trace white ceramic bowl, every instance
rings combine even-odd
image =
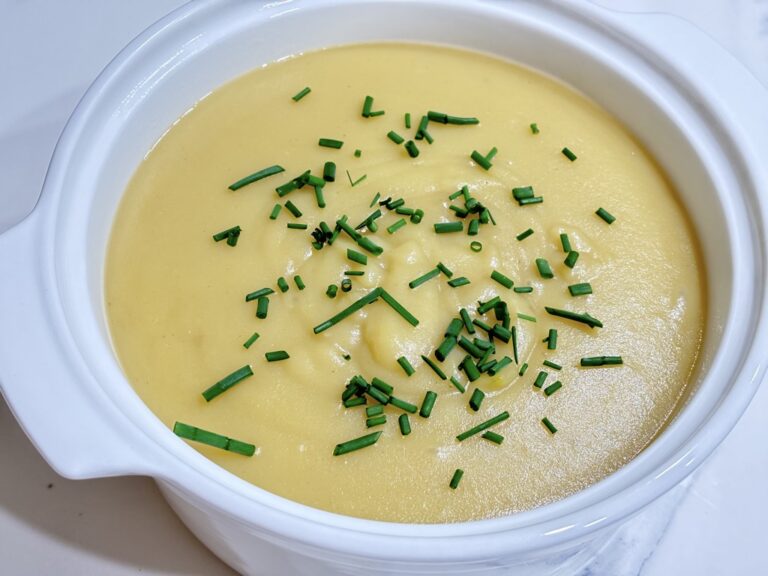
[[[618,15],[582,2],[422,0],[288,0],[272,3],[213,0],[193,3],[169,15],[134,40],[95,81],[71,117],[54,154],[39,205],[30,217],[0,238],[0,379],[4,396],[37,448],[60,474],[72,478],[133,474],[154,476],[171,505],[198,537],[226,562],[244,573],[269,575],[398,574],[565,574],[586,561],[617,525],[690,474],[726,435],[746,407],[765,373],[766,327],[766,172],[756,153],[768,149],[767,93],[739,64],[698,30],[674,18]],[[659,160],[677,187],[701,239],[709,284],[708,323],[701,367],[695,377],[695,392],[675,420],[648,449],[615,474],[571,497],[531,511],[497,519],[442,525],[411,525],[369,521],[336,515],[288,501],[248,484],[213,464],[172,434],[139,400],[121,372],[110,345],[103,309],[103,261],[111,223],[123,189],[144,154],[173,121],[209,91],[248,70],[284,56],[325,46],[377,40],[407,40],[449,44],[489,52],[540,69],[582,90],[622,120]]]

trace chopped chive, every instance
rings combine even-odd
[[[368,418],[379,415],[383,414],[384,410],[384,406],[380,404],[372,406],[366,408],[366,415]]]
[[[469,405],[473,411],[478,411],[482,403],[485,397],[485,393],[479,388],[475,388],[473,392],[469,401]]]
[[[232,184],[228,187],[230,190],[235,191],[245,186],[260,180],[269,176],[283,172],[284,168],[278,165],[274,165],[258,171],[243,178]]]
[[[467,196],[468,194],[468,187],[465,185],[460,189],[453,193],[449,195],[449,200],[454,200],[466,193],[464,191],[466,188],[467,192]]]
[[[475,319],[471,322],[476,326],[489,333],[491,332],[492,328],[492,327],[487,324],[479,319]]]
[[[408,140],[405,144],[405,148],[411,158],[415,158],[419,156],[419,150],[413,140]]]
[[[516,238],[519,242],[534,234],[534,229],[530,228],[526,230],[517,235]]]
[[[560,309],[549,307],[545,307],[545,310],[551,315],[571,320],[585,324],[591,328],[598,327],[602,328],[604,326],[600,321],[586,313],[582,314]]]
[[[375,376],[371,381],[371,385],[377,388],[386,394],[391,395],[394,389],[392,386]]]
[[[345,278],[341,281],[340,285],[342,292],[347,292],[351,291],[352,287],[352,283],[350,279],[349,278]]]
[[[327,287],[326,294],[329,298],[334,298],[337,294],[338,288],[335,284],[331,284]]]
[[[533,386],[537,388],[542,388],[548,376],[548,372],[540,371],[537,376],[534,382]]]
[[[303,223],[288,223],[287,226],[288,229],[295,229],[306,230],[308,227],[308,225]]]
[[[383,249],[369,238],[360,235],[357,239],[357,243],[360,247],[373,254],[378,255],[382,253]]]
[[[531,322],[537,322],[537,320],[535,317],[522,313],[517,313],[517,317],[523,320],[524,320]]]
[[[446,277],[450,278],[453,276],[453,272],[446,266],[441,262],[438,262],[437,267]]]
[[[257,300],[262,297],[274,294],[274,290],[271,288],[264,288],[257,290],[246,295],[245,299],[246,303],[254,300]]]
[[[300,275],[295,275],[294,277],[294,281],[297,287],[300,291],[305,289],[306,285],[304,284],[303,280]]]
[[[592,294],[592,288],[590,283],[579,283],[568,286],[568,289],[572,297]]]
[[[498,445],[502,444],[504,440],[504,436],[503,436],[492,431],[486,431],[482,436],[482,438],[486,439]]]
[[[207,402],[209,402],[216,397],[245,379],[253,375],[252,369],[250,365],[246,365],[241,368],[228,375],[205,390],[202,395]]]
[[[564,155],[572,162],[576,160],[578,158],[577,157],[568,147],[564,147],[561,152]]]
[[[366,427],[369,428],[385,424],[387,420],[387,416],[383,414],[376,417],[366,419]]]
[[[416,413],[418,409],[417,406],[398,398],[394,396],[390,396],[389,401],[391,405],[404,411],[410,413]]]
[[[595,212],[596,216],[597,215],[607,223],[610,225],[617,219],[602,207]]]
[[[382,404],[387,404],[390,398],[388,394],[378,388],[370,386],[366,390],[367,394]]]
[[[276,204],[275,204],[269,216],[270,220],[276,220],[283,206],[278,203]]]
[[[478,234],[479,232],[480,220],[478,219],[474,219],[470,221],[468,228],[468,235],[473,236]]]
[[[382,433],[381,430],[349,441],[338,444],[334,449],[333,455],[337,456],[370,446],[376,443]]]
[[[468,313],[466,309],[462,308],[460,311],[460,315],[466,329],[470,334],[474,334],[475,330]]]
[[[453,475],[449,484],[450,488],[454,490],[458,488],[464,473],[463,469],[456,469]]]
[[[534,204],[543,203],[543,197],[534,197],[532,198],[527,198],[523,199],[518,202],[520,206],[524,206]]]
[[[390,131],[387,135],[387,136],[390,140],[396,144],[400,145],[401,144],[405,141],[405,139],[394,131]]]
[[[358,406],[367,404],[367,400],[363,395],[358,397],[352,397],[347,399],[343,401],[344,408],[350,408]]]
[[[556,363],[549,360],[543,360],[543,365],[551,368],[557,370],[561,370],[562,366]]]
[[[411,127],[411,114],[409,113],[405,113],[404,118],[404,124],[406,129],[410,129]]]
[[[516,326],[511,326],[510,330],[511,332],[511,337],[513,345],[513,356],[515,364],[519,364],[518,350],[517,331]]]
[[[463,326],[463,321],[459,318],[453,318],[450,322],[443,336],[458,338],[459,335]]]
[[[455,336],[447,336],[440,345],[435,351],[435,355],[437,359],[441,362],[445,360],[447,356],[450,352],[457,344],[457,340]]]
[[[370,204],[369,203],[369,208],[373,207],[378,201],[381,196],[380,192],[377,192],[374,197]]]
[[[531,123],[530,125],[530,129],[532,134],[537,134],[541,131],[540,130],[538,126],[537,123]]]
[[[358,263],[362,265],[367,265],[368,259],[366,255],[352,249],[347,248],[347,258],[352,261]]]
[[[425,418],[429,418],[434,407],[437,398],[437,394],[432,391],[427,391],[419,411],[419,415]]]
[[[513,361],[509,356],[505,356],[500,360],[488,370],[489,375],[494,376],[497,374],[507,366],[511,364]]]
[[[492,164],[489,159],[481,154],[477,150],[473,150],[470,157],[474,162],[485,170],[489,170],[492,166]]]
[[[510,415],[508,411],[504,411],[496,416],[464,432],[456,436],[457,440],[462,441],[488,429],[499,423],[508,419]]]
[[[347,270],[343,272],[345,276],[362,276],[366,273],[365,272],[361,270]]]
[[[595,357],[587,357],[581,358],[580,365],[587,367],[592,367],[610,365],[619,365],[623,364],[623,358],[620,356],[597,356]]]
[[[444,124],[463,125],[474,125],[479,124],[479,119],[472,117],[466,117],[452,116],[444,113],[432,111],[428,111],[427,117],[431,121],[439,122]]]
[[[362,175],[361,177],[356,180],[353,181],[353,180],[348,170],[346,170],[346,173],[348,177],[351,187],[355,187],[358,184],[363,181],[367,178],[367,174]]]
[[[398,363],[405,372],[407,376],[411,377],[410,376],[416,371],[405,356],[400,356],[397,360]]]
[[[394,200],[389,199],[389,201],[385,203],[385,207],[390,210],[395,210],[405,204],[405,200],[402,198],[398,198],[400,199]]]
[[[462,277],[453,278],[447,282],[448,285],[453,288],[462,286],[470,284],[470,282],[467,278],[462,276]]]
[[[459,346],[471,355],[476,358],[481,358],[483,355],[483,350],[475,343],[474,343],[462,335],[458,340]],[[475,339],[475,342],[478,342],[478,339]]]
[[[479,301],[479,305],[477,311],[480,314],[484,314],[495,307],[501,300],[499,296],[495,296],[490,300],[481,304]]]
[[[568,236],[565,232],[560,234],[560,239],[563,250],[566,254],[570,253],[572,251],[572,247]]]
[[[472,382],[476,381],[480,376],[480,372],[476,365],[472,359],[468,354],[462,361],[458,368],[464,371],[469,381]]]
[[[311,186],[318,187],[324,187],[326,183],[324,179],[318,176],[312,175],[310,172],[305,179],[305,183]]]
[[[511,330],[506,328],[502,324],[497,324],[493,326],[491,331],[491,335],[501,340],[507,344],[512,336]]]
[[[410,420],[409,419],[408,414],[401,414],[398,419],[398,422],[401,433],[401,435],[406,436],[410,434],[411,432]]]
[[[417,224],[421,222],[423,218],[424,214],[424,211],[420,209],[415,209],[414,214],[410,217],[410,221],[415,224]]]
[[[448,209],[452,211],[460,218],[465,218],[469,213],[469,211],[465,208],[455,205],[450,205]]]
[[[483,246],[481,242],[477,241],[474,241],[470,243],[470,249],[474,252],[479,252],[482,250]]]
[[[466,389],[465,388],[461,383],[455,376],[451,376],[449,380],[454,387],[461,393],[465,393]]]
[[[387,291],[382,288],[381,291],[381,296],[384,301],[409,323],[414,327],[419,324],[419,320],[414,316],[393,297]]]
[[[246,456],[252,456],[255,452],[255,447],[254,445],[183,423],[177,421],[174,425],[173,432],[178,436],[185,439],[201,443],[228,451]]]
[[[406,225],[406,220],[403,218],[401,218],[391,225],[386,229],[389,234],[393,234],[394,233],[398,230]]]
[[[360,149],[356,149],[354,152],[354,156],[357,158],[360,158],[362,154],[362,152]]]
[[[263,296],[257,299],[257,308],[256,317],[260,319],[264,319],[268,316],[269,301],[269,297]]]
[[[227,229],[217,233],[212,236],[213,240],[217,242],[223,240],[228,239],[234,236],[239,236],[242,230],[239,225]]]
[[[516,187],[512,189],[512,193],[515,200],[520,201],[525,199],[529,199],[535,197],[535,193],[532,186],[526,186],[524,187]]]
[[[407,207],[401,206],[394,209],[397,214],[408,216],[412,216],[415,212],[417,210]]]
[[[549,419],[545,417],[541,420],[542,424],[546,427],[549,432],[554,435],[557,431],[557,428],[551,423]]]
[[[428,357],[422,354],[421,357],[424,361],[438,376],[441,380],[445,380],[448,378],[438,365]]]
[[[579,252],[575,251],[570,251],[564,261],[565,265],[570,268],[573,268],[579,256]]]
[[[252,344],[261,336],[258,332],[254,332],[245,342],[243,345],[244,348],[249,349]]]
[[[289,286],[287,282],[284,277],[279,277],[277,281],[278,288],[279,288],[281,292],[285,293],[289,290]]]
[[[274,351],[265,353],[265,359],[269,362],[281,361],[290,358],[289,354],[283,350]]]
[[[439,234],[443,233],[447,233],[460,232],[463,230],[463,222],[459,221],[452,222],[434,223],[434,231]]]
[[[434,278],[440,274],[440,269],[436,267],[436,268],[409,282],[409,287],[414,290],[417,287],[433,278]]]
[[[542,258],[538,258],[534,261],[541,277],[545,279],[550,279],[554,277],[551,267],[546,259]]]
[[[369,96],[365,97],[364,101],[361,115],[365,118],[370,117],[372,109],[373,103],[373,97]]]
[[[558,333],[556,329],[549,329],[548,336],[545,340],[547,344],[547,350],[557,350],[557,341]]]
[[[328,161],[324,163],[323,174],[323,180],[327,182],[334,182],[336,174],[336,165],[333,161]]]
[[[296,102],[300,101],[304,97],[311,92],[311,88],[307,86],[307,87],[304,88],[299,92],[292,97],[292,99]]]
[[[343,141],[333,139],[325,138],[320,138],[318,142],[319,146],[324,147],[336,149],[340,149],[343,145]]]
[[[518,372],[518,375],[522,377],[526,372],[529,366],[528,363],[523,363]]]
[[[509,289],[513,287],[514,283],[511,279],[496,270],[493,270],[490,277],[497,282],[506,288]]]
[[[319,208],[326,208],[326,203],[324,198],[323,187],[315,185],[314,188],[316,202]]]
[[[562,383],[559,381],[557,381],[552,384],[548,386],[544,389],[544,392],[545,396],[549,397],[550,396],[556,392],[562,387]]]
[[[370,304],[381,296],[383,290],[380,288],[376,288],[340,312],[324,322],[314,327],[314,333],[318,334],[328,329],[347,317],[358,311],[368,304]]]
[[[425,115],[421,118],[415,137],[418,140],[423,139],[427,139],[428,133],[427,129],[429,122],[429,117]]]

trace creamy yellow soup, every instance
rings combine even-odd
[[[169,428],[178,421],[254,445],[252,457],[192,442],[200,452],[233,473],[273,493],[312,506],[352,516],[403,522],[450,522],[506,515],[558,500],[604,478],[640,453],[667,423],[686,391],[700,348],[705,318],[703,268],[690,222],[660,168],[617,120],[576,91],[536,72],[481,54],[423,45],[376,44],[341,47],[293,57],[254,71],[209,94],[172,126],[147,155],[131,180],[115,220],[106,266],[106,305],[114,346],[125,373],[141,398]],[[450,322],[464,307],[470,319],[503,326],[503,310],[478,314],[479,306],[497,296],[507,304],[512,339],[493,338],[495,352],[485,360],[513,360],[492,376],[486,371],[472,383],[460,366],[468,352],[456,345],[441,363],[434,355]],[[340,398],[355,375],[387,382],[398,398],[421,409],[427,390],[437,394],[430,417],[409,413],[410,435],[402,434],[398,418],[407,411],[391,403],[384,406],[385,423],[366,428],[366,409],[380,404],[367,393],[365,405],[346,408]],[[373,255],[343,231],[329,244],[314,245],[311,233],[323,220],[332,230],[341,217],[356,227],[378,208],[375,233],[364,227],[358,232],[384,250]],[[322,178],[325,162],[336,163],[336,180],[321,187],[326,206],[320,209],[310,183],[279,197],[275,189],[308,170]],[[381,297],[317,334],[314,329],[380,286],[418,320],[416,327]],[[207,402],[201,393],[225,376],[248,364],[255,373]],[[479,124],[427,123],[429,139],[416,139],[421,119],[429,111],[479,119]],[[448,197],[464,186],[496,223],[471,224],[483,211],[462,217],[466,196]],[[334,457],[337,444],[381,431],[375,444]],[[275,164],[285,169],[232,192],[227,186],[247,175]],[[491,440],[480,433],[460,441],[456,436],[504,412],[510,416],[491,427]],[[257,301],[246,302],[245,294],[271,287],[266,318],[257,318]],[[590,315],[601,327],[551,315],[545,307]],[[620,356],[622,364],[582,368],[581,358]],[[511,190],[529,186],[541,203],[519,204]],[[234,247],[211,236],[237,226],[242,230]],[[489,340],[484,328],[462,326],[460,338]],[[393,130],[420,151],[416,158],[386,135]],[[413,289],[408,285],[440,264],[454,275],[441,272]],[[404,215],[372,201],[403,198]],[[461,231],[436,234],[435,223],[461,222]],[[579,258],[568,267],[561,233]],[[423,354],[457,384],[444,380],[421,359]],[[320,137],[344,141],[340,149],[319,146]],[[348,248],[367,255],[366,265],[348,259]],[[591,293],[572,296],[568,287],[588,283]],[[266,352],[287,351],[289,359],[267,362]],[[476,411],[469,403],[476,388],[486,394]],[[410,377],[396,360],[404,356],[416,371]],[[470,157],[475,150],[492,164],[486,169]],[[361,115],[367,94],[374,98],[368,117]],[[595,213],[600,207],[616,219],[610,224]],[[537,259],[547,260],[553,277],[538,266]],[[292,97],[307,85],[312,91],[295,101]],[[296,216],[284,206],[289,199],[302,215]],[[421,222],[411,218],[409,210],[423,210]],[[464,471],[460,482],[451,487],[456,469]],[[491,279],[494,270],[515,284]],[[541,388],[534,385],[541,371],[547,376]],[[343,279],[351,280],[351,291],[340,290]],[[288,283],[284,293],[276,282],[282,276]],[[461,276],[470,284],[448,285]]]

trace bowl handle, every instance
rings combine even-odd
[[[141,434],[128,433],[129,423],[123,415],[100,396],[101,391],[95,386],[85,386],[74,365],[78,360],[54,334],[55,314],[47,303],[44,285],[54,285],[43,281],[44,270],[39,264],[40,252],[36,238],[41,225],[39,209],[16,226],[0,236],[0,389],[14,415],[36,448],[55,471],[65,477],[74,479],[126,475],[158,475],[158,468],[152,463],[160,449]]]

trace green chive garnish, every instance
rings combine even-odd
[[[421,357],[424,361],[438,376],[441,380],[445,380],[448,378],[445,374],[437,364],[425,355],[421,355]]]
[[[459,221],[453,221],[455,222],[434,223],[434,231],[439,234],[444,233],[448,233],[459,232],[463,231],[463,222]]]
[[[366,391],[367,394],[382,404],[387,404],[390,399],[389,395],[378,388],[371,386],[369,386]]]
[[[349,441],[338,444],[334,449],[333,455],[338,456],[373,445],[377,442],[382,433],[381,430]]]
[[[480,220],[478,219],[474,219],[469,222],[468,231],[468,235],[473,236],[478,234],[479,232]]]
[[[236,240],[239,236],[242,231],[240,226],[238,225],[222,231],[215,234],[211,237],[217,242],[226,239],[228,244],[233,247],[236,243]],[[235,243],[231,243],[232,240]]]
[[[482,251],[483,246],[481,242],[477,241],[474,241],[470,243],[470,249],[474,252],[478,252]]]
[[[274,290],[270,288],[264,288],[257,290],[246,295],[245,299],[246,303],[254,300],[257,300],[262,297],[274,294]]]
[[[333,161],[328,161],[324,163],[323,174],[323,180],[327,182],[334,182],[336,174],[336,165]]]
[[[413,289],[428,281],[433,278],[434,278],[440,274],[440,269],[436,267],[436,268],[409,282],[409,288]]]
[[[394,233],[401,228],[406,225],[406,220],[402,218],[401,218],[395,222],[386,229],[389,234],[393,234]]]
[[[564,261],[565,265],[570,268],[573,268],[579,256],[579,252],[575,251],[570,251]]]
[[[473,161],[485,170],[489,170],[492,166],[492,164],[490,160],[492,157],[491,153],[489,152],[488,156],[484,156],[477,151],[478,150],[473,150],[470,156]],[[496,150],[494,147],[492,151]]]
[[[559,381],[557,381],[552,384],[548,386],[544,389],[544,392],[545,396],[549,397],[550,396],[556,392],[562,387],[562,383]]]
[[[531,322],[537,322],[537,320],[535,317],[522,313],[517,313],[517,317],[523,320],[524,320]]]
[[[279,277],[277,281],[278,288],[279,288],[281,292],[285,293],[289,290],[289,286],[287,282],[284,277]]]
[[[384,410],[384,406],[379,404],[380,405],[371,406],[366,408],[366,415],[368,418],[376,416],[383,414]]]
[[[409,435],[411,432],[411,428],[409,419],[408,414],[401,414],[398,419],[399,427],[402,435],[405,436]]]
[[[275,220],[278,216],[283,206],[279,204],[275,204],[271,212],[269,217],[271,220]]]
[[[385,424],[387,420],[386,415],[382,414],[382,415],[375,417],[366,419],[366,427],[369,428]]]
[[[546,259],[542,258],[538,258],[534,261],[541,277],[546,279],[550,279],[554,277],[551,267]]]
[[[312,91],[310,87],[306,87],[292,97],[292,98],[295,102],[299,101]]]
[[[288,223],[287,226],[288,229],[293,229],[306,230],[308,227],[308,225],[303,223]]]
[[[343,145],[343,141],[333,139],[325,138],[320,138],[318,142],[319,146],[331,148],[336,149],[341,149]]]
[[[368,258],[366,255],[352,249],[347,248],[347,258],[352,261],[358,263],[362,265],[367,265]]]
[[[527,286],[517,286],[512,289],[516,293],[532,293],[533,291],[533,287]]]
[[[411,128],[411,114],[409,113],[405,113],[404,118],[404,122],[406,130]]]
[[[449,485],[451,489],[456,489],[459,485],[464,473],[463,469],[456,469],[452,477]]]
[[[359,397],[349,398],[343,401],[344,408],[350,408],[358,406],[367,404],[366,397]]]
[[[347,292],[351,291],[352,287],[352,283],[350,279],[348,278],[344,278],[341,282],[340,284],[342,292]]]
[[[617,219],[602,207],[595,212],[596,216],[597,215],[607,223],[610,225]]]
[[[329,298],[333,298],[337,295],[338,287],[334,284],[332,284],[327,287],[326,294]]]
[[[485,393],[480,389],[476,388],[473,392],[469,401],[469,405],[473,411],[478,411],[482,403],[485,397]]]
[[[463,307],[460,311],[460,315],[466,329],[470,334],[474,334],[475,330],[468,313]]]
[[[429,418],[432,411],[437,398],[437,394],[432,391],[427,391],[419,412],[419,415],[425,418]]]
[[[210,402],[211,400],[243,380],[253,375],[253,372],[250,365],[246,365],[225,377],[211,386],[202,393],[202,395],[207,402]]]
[[[328,320],[314,327],[314,333],[318,334],[328,329],[347,317],[363,308],[365,305],[369,304],[377,299],[381,296],[382,290],[381,288],[376,288]]]
[[[543,203],[543,197],[534,197],[532,198],[527,198],[523,199],[518,202],[520,206],[522,206],[534,204]]]
[[[264,319],[268,316],[269,301],[269,297],[263,296],[257,299],[257,306],[256,317],[260,319]]]
[[[427,117],[431,121],[439,122],[444,124],[463,125],[474,125],[479,124],[479,119],[472,117],[466,117],[452,116],[444,113],[432,111],[428,111]]]
[[[356,149],[354,152],[354,156],[357,158],[360,158],[362,154],[362,152],[360,149]]]
[[[374,377],[371,382],[372,385],[386,394],[391,395],[394,389],[392,386],[377,377]]]
[[[455,376],[451,376],[449,380],[454,387],[461,393],[465,393],[466,389],[465,388],[461,383]]]
[[[398,145],[402,144],[405,140],[404,138],[395,132],[394,131],[390,131],[387,135],[388,138],[393,142]]]
[[[522,200],[534,198],[535,194],[534,190],[532,186],[526,186],[524,187],[516,187],[512,189],[513,198],[519,202]]]
[[[577,157],[569,148],[565,147],[562,150],[562,154],[566,156],[569,160],[573,162],[577,159]]]
[[[471,355],[476,358],[481,358],[483,355],[483,350],[475,343],[474,343],[462,335],[458,340],[459,346]],[[479,342],[479,340],[475,338],[475,342]]]
[[[453,288],[462,286],[470,284],[470,280],[465,277],[459,277],[451,279],[447,283],[448,285]]]
[[[540,130],[538,126],[537,123],[531,123],[530,125],[530,129],[532,134],[537,134],[541,131]]]
[[[610,365],[619,365],[623,364],[623,360],[621,356],[598,356],[594,357],[585,357],[581,359],[580,364],[582,366],[588,367],[592,367]]]
[[[516,236],[517,241],[521,241],[532,235],[535,231],[531,228],[530,228],[522,232]]]
[[[480,372],[478,368],[473,361],[471,357],[468,354],[462,361],[459,365],[459,369],[464,371],[469,381],[472,382],[476,381],[480,376]]]
[[[592,294],[592,288],[590,283],[578,283],[578,284],[569,285],[568,290],[573,297]]]
[[[419,156],[419,150],[413,140],[408,140],[405,144],[405,148],[411,158],[415,158]]]
[[[517,331],[516,326],[511,326],[511,334],[513,346],[513,355],[515,364],[519,364],[518,349],[517,335]]]
[[[349,276],[362,276],[366,273],[365,272],[361,270],[346,270],[345,272],[344,270],[344,275]]]
[[[378,201],[381,196],[380,192],[377,192],[374,196],[370,204],[369,203],[369,208],[373,207]]]
[[[540,371],[537,376],[533,385],[534,387],[538,388],[542,388],[548,376],[547,372],[541,371]]]
[[[247,349],[260,337],[260,333],[254,332],[245,342],[242,346]]]
[[[463,326],[463,321],[459,318],[453,318],[450,322],[443,336],[458,338],[459,335]]]
[[[514,361],[509,356],[505,356],[491,367],[488,371],[489,375],[494,376],[497,374],[507,366],[511,364]]]
[[[283,350],[274,351],[265,353],[265,359],[269,362],[281,361],[290,358],[289,354]]]
[[[549,360],[544,360],[542,365],[552,368],[556,370],[561,370],[562,366],[556,363]]]
[[[457,440],[462,441],[467,439],[494,426],[495,425],[509,418],[509,411],[504,411],[496,416],[456,436]]]
[[[230,185],[229,189],[233,191],[237,190],[249,184],[253,183],[269,176],[283,172],[284,168],[278,165],[274,165],[258,171],[245,177]]]
[[[252,456],[255,452],[255,446],[251,444],[234,439],[193,426],[179,422],[174,423],[173,433],[182,438],[219,448],[235,453],[247,456]]]
[[[523,363],[518,372],[518,375],[522,377],[526,372],[529,366],[528,363]]]
[[[565,232],[560,234],[560,239],[563,250],[566,254],[570,253],[572,250],[571,244],[568,236]]]
[[[549,329],[548,336],[545,340],[547,344],[547,348],[550,350],[557,350],[557,341],[558,333],[556,329]]]
[[[484,314],[495,307],[501,300],[499,296],[496,296],[489,301],[482,303],[479,302],[479,305],[477,311],[480,314]]]
[[[455,336],[447,336],[437,349],[435,351],[435,355],[438,360],[442,362],[456,345],[457,344],[457,340]]]
[[[545,309],[549,314],[585,324],[591,328],[598,327],[602,328],[603,325],[600,321],[586,313],[582,314],[560,309],[549,307],[545,307]]]
[[[373,97],[367,95],[364,100],[362,111],[362,117],[366,118],[370,117],[372,109],[373,103]]]
[[[446,266],[441,262],[438,262],[437,267],[447,278],[451,278],[453,276],[453,272]]]
[[[486,439],[498,445],[502,444],[505,437],[492,431],[486,431],[482,436],[482,438]]]
[[[513,287],[514,283],[511,279],[494,269],[491,274],[491,278],[506,288],[509,289]]]
[[[548,418],[547,419],[546,417],[541,420],[542,424],[546,427],[549,432],[554,435],[557,432],[557,428],[550,422]]]
[[[355,186],[363,181],[367,178],[367,174],[362,175],[361,177],[356,180],[353,181],[353,180],[348,170],[347,169],[346,173],[348,177],[351,187],[355,187]]]
[[[300,291],[305,289],[306,285],[304,284],[303,280],[300,275],[295,275],[294,277],[294,281],[297,287]]]
[[[387,291],[382,288],[381,291],[381,296],[383,300],[409,323],[413,326],[417,326],[419,324],[419,320],[414,316],[393,297]]]
[[[397,360],[398,363],[404,371],[409,378],[415,371],[413,367],[405,356],[400,356]]]

